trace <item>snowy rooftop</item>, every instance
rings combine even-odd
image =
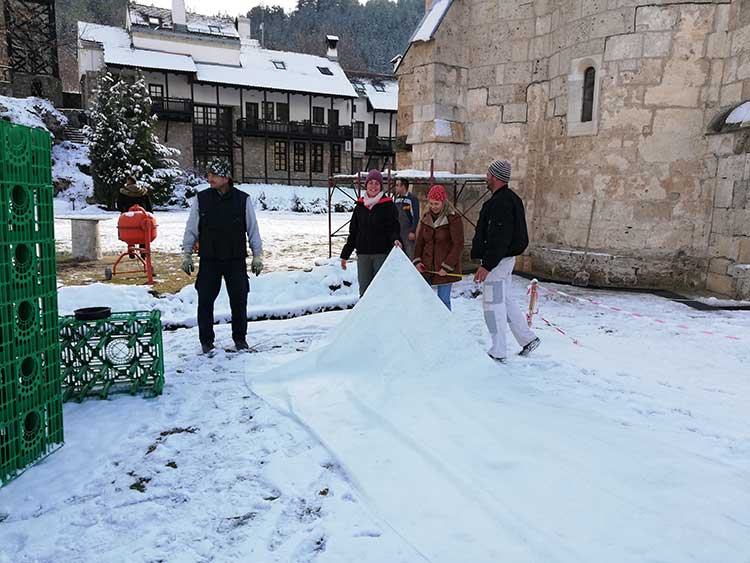
[[[398,82],[394,80],[384,80],[382,81],[375,80],[371,81],[364,81],[366,94],[374,110],[383,111],[398,111]]]
[[[239,36],[231,18],[212,17],[188,12],[186,15],[188,32],[207,34],[230,38],[238,38]],[[132,3],[129,7],[130,20],[134,25],[151,27],[153,29],[173,29],[171,9]]]
[[[126,30],[117,27],[78,22],[79,36],[82,40],[95,41],[103,46],[105,63],[125,66],[196,73],[199,81],[296,92],[357,98],[355,90],[340,65],[326,58],[312,55],[263,49],[253,45],[244,46],[240,55],[241,66],[228,66],[202,63],[196,64],[190,55],[186,55],[131,48],[130,38]],[[393,89],[387,85],[386,92]]]
[[[452,4],[453,0],[436,0],[429,12],[426,13],[416,30],[409,43],[423,41],[430,41],[433,37],[437,29],[447,13]]]

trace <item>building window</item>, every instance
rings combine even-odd
[[[360,157],[355,157],[353,160],[353,168],[352,173],[354,174],[358,172],[363,171],[363,159]]]
[[[312,119],[313,123],[318,124],[324,124],[324,117],[325,113],[323,107],[313,107],[313,114]]]
[[[357,82],[353,83],[355,91],[359,94],[366,94],[366,89],[364,84],[362,83]]]
[[[274,102],[263,102],[263,119],[270,121],[274,121],[274,109],[275,105]]]
[[[156,26],[160,26],[161,24],[161,20],[159,17],[153,16],[149,16],[148,19],[150,25]]]
[[[289,122],[289,103],[276,103],[276,120],[282,122]]]
[[[208,25],[209,32],[212,33],[220,34],[221,32],[221,27],[214,25]]]
[[[160,99],[164,97],[164,86],[157,84],[149,84],[148,88],[149,90],[149,95],[151,99]]]
[[[359,139],[363,139],[364,137],[365,125],[363,121],[356,121],[352,123],[353,133],[353,137]]]
[[[332,173],[337,174],[341,172],[341,162],[342,146],[337,144],[331,144],[331,157]]]
[[[286,66],[284,61],[272,61],[272,62],[276,69],[282,70],[286,70]]]
[[[306,147],[305,143],[295,142],[294,145],[294,172],[305,172],[306,168]]]
[[[332,127],[338,127],[339,123],[339,109],[328,109],[328,124]]]
[[[593,118],[593,111],[596,75],[595,67],[588,67],[584,74],[582,107],[581,122],[591,122]]]
[[[276,171],[286,171],[288,166],[288,149],[286,141],[275,141],[274,146],[274,167]]]
[[[329,67],[319,67],[321,66],[317,67],[320,73],[324,75],[333,76],[333,72],[331,71]]]
[[[357,111],[357,107],[356,104],[352,104],[352,111],[354,115]]]
[[[372,123],[368,125],[368,137],[378,137],[379,135],[379,125],[377,124],[372,124]]]
[[[211,125],[215,126],[218,125],[217,114],[217,108],[214,106],[208,106],[194,105],[194,123],[200,125]]]
[[[256,102],[245,102],[245,117],[249,123],[257,123],[259,116],[259,104]]]
[[[385,92],[385,87],[383,83],[377,82],[375,83],[373,83],[373,88],[378,92]]]
[[[323,158],[324,148],[323,144],[313,143],[311,146],[311,157],[312,173],[323,173]]]

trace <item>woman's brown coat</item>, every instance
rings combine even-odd
[[[422,217],[417,233],[414,257],[413,261],[415,265],[422,263],[427,271],[437,272],[442,268],[448,273],[461,274],[461,256],[464,245],[464,231],[461,217],[456,211],[452,209],[446,213],[442,213],[434,222],[429,209]],[[429,283],[436,285],[457,282],[459,278],[426,273],[423,274]]]

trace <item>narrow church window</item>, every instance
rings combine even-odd
[[[591,122],[593,118],[593,110],[596,75],[595,67],[588,67],[584,73],[583,90],[583,100],[582,107],[581,122]]]

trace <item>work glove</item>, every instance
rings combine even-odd
[[[194,265],[191,253],[184,253],[182,260],[181,268],[187,275],[191,275],[194,270]]]
[[[259,276],[263,268],[263,262],[261,257],[262,256],[258,255],[253,257],[251,264],[251,271],[254,275]]]

